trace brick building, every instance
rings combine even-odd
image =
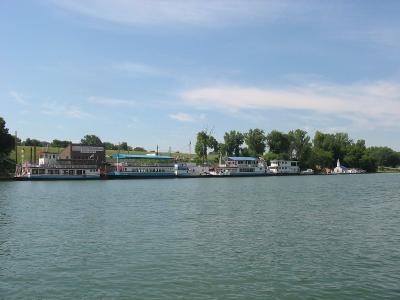
[[[99,166],[105,163],[106,160],[105,155],[105,150],[104,146],[88,146],[80,144],[70,144],[61,152],[59,156],[60,160],[64,160],[64,162],[70,162],[71,164],[88,165],[94,165]]]

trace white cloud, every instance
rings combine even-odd
[[[183,122],[194,122],[195,120],[196,119],[192,116],[186,113],[179,112],[179,113],[174,114],[170,114],[169,117],[175,120],[176,120]]]
[[[61,116],[69,118],[78,119],[90,118],[92,115],[80,109],[79,107],[70,105],[66,105],[56,102],[50,102],[42,104],[41,109],[41,113],[52,116]]]
[[[115,23],[130,25],[153,25],[176,24],[185,24],[207,26],[211,26],[237,23],[242,20],[252,20],[256,19],[264,21],[273,20],[279,17],[282,12],[296,5],[292,3],[288,5],[287,1],[255,1],[233,0],[221,0],[211,1],[189,0],[184,1],[176,0],[169,1],[157,0],[148,1],[136,0],[115,0],[111,1],[105,0],[52,0],[53,3],[62,8],[86,16]]]
[[[10,91],[9,94],[13,100],[14,101],[22,105],[27,105],[28,103],[25,99],[25,97],[21,94],[15,91]]]
[[[399,126],[400,116],[400,83],[384,81],[365,83],[356,83],[349,85],[343,85],[312,83],[307,85],[282,88],[267,88],[232,86],[203,87],[186,91],[181,94],[183,101],[188,105],[201,109],[209,109],[227,112],[234,112],[255,110],[276,109],[306,110],[334,117],[336,116],[352,120],[354,124],[364,127],[368,124],[375,127],[380,126]]]
[[[134,106],[136,105],[136,101],[123,99],[112,98],[100,97],[94,96],[90,96],[87,100],[89,103],[94,104],[109,106],[115,106],[119,105],[126,106]]]

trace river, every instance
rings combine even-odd
[[[88,181],[0,182],[0,299],[200,299],[400,299],[400,174],[369,174],[363,175],[174,179]]]

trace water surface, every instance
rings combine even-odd
[[[0,182],[0,298],[99,299],[335,299],[400,299],[400,174],[373,174],[371,175],[184,179],[40,182]]]

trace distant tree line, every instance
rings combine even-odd
[[[211,152],[224,156],[250,156],[263,157],[265,160],[270,161],[275,159],[298,160],[302,169],[312,168],[317,170],[321,170],[327,168],[332,169],[336,164],[337,159],[340,159],[341,163],[349,167],[360,168],[364,169],[370,172],[376,171],[378,166],[391,167],[396,167],[400,165],[400,153],[388,147],[366,147],[365,140],[359,140],[355,141],[350,138],[347,133],[340,133],[330,134],[317,131],[312,140],[306,131],[299,129],[293,130],[286,133],[276,130],[266,133],[263,130],[255,128],[243,133],[234,130],[224,133],[223,142],[218,143],[211,133],[206,130],[200,131],[197,136],[195,151],[199,161],[205,162],[207,159],[207,154]]]
[[[127,142],[122,142],[118,144],[114,144],[110,142],[102,142],[100,138],[96,135],[88,134],[81,139],[80,143],[84,145],[97,146],[104,146],[106,150],[116,150],[127,151],[146,152],[146,149],[142,147],[135,147],[129,146]],[[42,141],[35,139],[28,138],[24,141],[17,139],[18,145],[27,146],[47,147],[52,147],[65,148],[73,142],[66,140],[61,140],[55,139],[51,142],[46,141]]]

